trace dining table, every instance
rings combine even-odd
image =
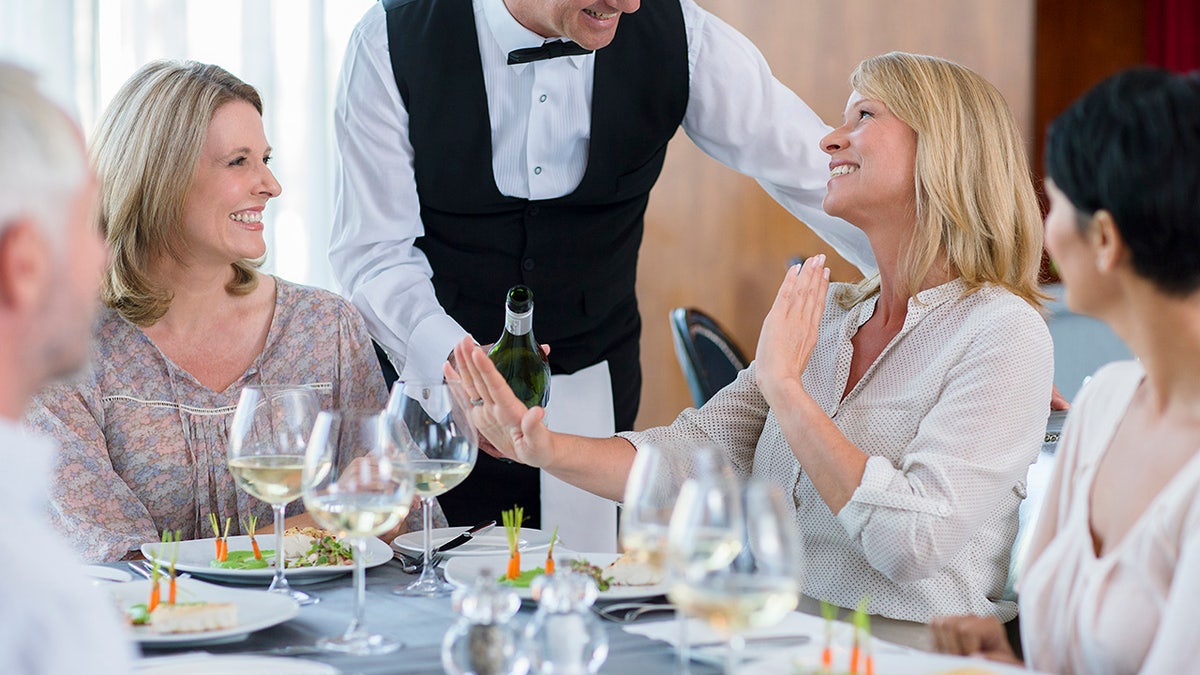
[[[302,653],[286,657],[322,662],[346,674],[427,674],[443,672],[441,654],[443,637],[459,617],[452,607],[451,597],[412,597],[393,594],[392,589],[410,583],[417,576],[404,573],[400,562],[396,560],[367,570],[364,622],[371,631],[396,639],[404,645],[398,650],[388,654],[370,656],[330,653]],[[256,654],[277,654],[281,649],[311,646],[322,637],[339,635],[346,629],[354,613],[354,590],[351,574],[299,587],[320,599],[317,603],[302,607],[296,617],[278,625],[251,633],[244,640],[223,644],[173,648],[141,647],[142,663],[201,651],[216,655]],[[677,673],[675,652],[663,642],[624,631],[622,624],[601,620],[609,641],[608,655],[599,672],[628,675],[635,674]],[[527,601],[512,621],[522,628],[533,615],[537,607]],[[698,674],[721,672],[719,667],[697,662],[691,671]],[[125,563],[110,563],[110,567],[125,570]]]
[[[367,569],[364,621],[369,630],[400,641],[403,646],[389,654],[363,656],[315,650],[318,639],[343,633],[354,615],[355,592],[350,573],[301,587],[319,601],[302,607],[293,618],[225,643],[164,647],[140,644],[139,672],[243,672],[224,668],[222,664],[238,661],[230,656],[276,656],[271,672],[306,672],[305,667],[323,663],[344,674],[432,674],[444,672],[441,658],[443,638],[458,618],[450,596],[418,597],[397,595],[391,591],[412,581],[416,575],[404,573],[399,559]],[[678,634],[678,626],[671,612],[647,614],[632,622],[597,619],[608,639],[608,655],[598,672],[626,675],[651,675],[680,672],[677,654],[671,643]],[[794,611],[782,623],[765,631],[761,649],[748,642],[742,673],[795,675],[818,672],[822,637],[828,628],[820,618]],[[874,643],[876,675],[934,675],[970,666],[981,672],[1003,675],[1026,671],[981,660],[935,655],[876,639]],[[691,674],[721,673],[721,647],[710,646],[695,651],[698,658],[688,664]],[[527,600],[511,620],[521,629],[532,619],[537,606]],[[839,659],[848,652],[850,624],[837,622]],[[689,636],[707,641],[716,634],[693,618]],[[128,570],[127,563],[109,563],[102,566],[119,572]],[[265,592],[265,586],[228,585],[232,588]],[[175,664],[198,663],[200,668],[184,669]],[[297,659],[292,670],[284,659]],[[112,586],[112,580],[96,582]]]

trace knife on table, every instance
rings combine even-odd
[[[465,544],[472,540],[475,536],[483,533],[494,527],[497,523],[495,519],[483,522],[470,528],[464,532],[432,550],[434,555],[456,548]]]

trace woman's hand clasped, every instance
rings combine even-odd
[[[1008,641],[1004,627],[995,617],[967,616],[947,616],[935,617],[931,624],[935,648],[940,652],[962,656],[979,656],[993,661],[1016,664],[1022,664],[1015,654]]]
[[[545,411],[542,407],[527,408],[517,397],[483,350],[468,335],[454,349],[454,360],[457,366],[457,371],[447,363],[444,368],[445,377],[461,379],[465,393],[470,401],[470,415],[479,432],[490,442],[503,458],[510,459],[535,467],[543,467],[550,461],[553,444],[552,434],[543,423]]]
[[[756,351],[756,382],[770,406],[775,407],[795,388],[802,389],[801,378],[809,360],[817,339],[818,329],[824,310],[829,281],[829,270],[824,265],[826,258],[823,254],[808,258],[802,265],[789,268],[772,307],[764,321]]]

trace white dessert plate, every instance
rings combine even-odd
[[[508,545],[504,528],[497,526],[488,531],[474,537],[467,543],[443,553],[446,558],[478,556],[492,557],[500,555],[507,555]],[[523,527],[520,531],[519,546],[520,551],[544,550],[549,547],[551,534],[542,530]],[[396,549],[410,555],[422,555],[424,551],[423,531],[405,533],[394,540],[392,546]],[[468,526],[459,527],[437,528],[431,530],[432,545],[435,548],[468,530]]]
[[[284,595],[255,590],[222,587],[194,579],[177,579],[177,602],[231,602],[237,605],[238,624],[232,628],[194,633],[160,634],[152,632],[149,626],[129,626],[135,640],[145,648],[168,648],[226,643],[244,640],[250,633],[282,623],[298,615],[300,608],[296,601]],[[123,608],[148,601],[151,584],[150,580],[140,580],[122,584],[114,584],[108,587],[117,604]],[[165,598],[168,582],[161,580],[160,591]]]
[[[482,570],[488,569],[498,578],[503,574],[507,564],[508,555],[492,557],[460,557],[449,560],[444,569],[446,580],[460,586],[470,585]],[[608,590],[599,592],[598,600],[602,602],[637,599],[663,595],[667,592],[666,583],[638,586],[610,586]],[[556,550],[555,560],[560,569],[565,568],[567,561],[573,559],[583,559],[602,568],[606,567],[620,556],[614,553],[564,553],[560,556]],[[544,556],[534,555],[521,555],[522,572],[544,566]],[[532,600],[531,588],[514,587],[513,589],[522,600]]]
[[[215,539],[208,538],[180,542],[177,549],[176,570],[190,573],[194,576],[229,583],[252,584],[269,584],[274,574],[273,567],[246,570],[216,568],[209,566],[215,555]],[[288,583],[298,585],[322,582],[352,572],[353,565],[289,568],[285,570]],[[385,542],[377,538],[369,538],[366,545],[365,568],[372,568],[392,560],[393,553]],[[141,545],[141,552],[148,560],[159,554],[167,558],[167,546],[157,541]],[[228,536],[229,551],[249,550],[251,546],[249,536]],[[258,535],[256,538],[261,549],[274,549],[274,535]]]

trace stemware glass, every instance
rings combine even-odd
[[[285,506],[300,496],[304,454],[320,405],[312,389],[298,385],[264,385],[243,387],[231,424],[227,461],[228,467],[239,488],[272,506],[274,521],[275,546],[274,575],[268,591],[288,595],[303,605],[316,603],[320,599],[290,587],[285,576],[284,535]]]
[[[450,595],[455,587],[439,577],[432,559],[432,515],[436,498],[464,481],[473,468],[477,457],[478,435],[467,414],[466,397],[461,383],[454,381],[425,382],[399,381],[394,384],[387,408],[397,440],[408,456],[414,477],[416,494],[422,499],[424,556],[420,577],[407,586],[395,588],[394,592],[402,595],[431,596]]]
[[[708,480],[733,481],[732,471],[723,452],[709,445],[676,447],[645,445],[638,449],[627,480],[621,511],[619,526],[621,549],[638,561],[665,574],[669,524],[682,484],[691,477]],[[689,655],[687,637],[687,617],[682,613],[677,613],[678,628],[678,672],[687,673],[689,668]]]
[[[399,648],[401,644],[382,635],[370,634],[364,624],[365,581],[364,562],[367,538],[381,534],[397,526],[409,511],[414,492],[414,482],[407,458],[396,444],[388,415],[382,411],[323,411],[318,414],[305,458],[301,492],[307,510],[322,527],[340,532],[353,548],[355,599],[354,618],[342,636],[321,638],[316,644],[323,649],[360,655],[388,653]]]
[[[742,634],[746,629],[776,624],[798,605],[800,586],[800,552],[797,536],[784,508],[782,491],[778,486],[752,479],[743,491],[732,493],[711,481],[689,480],[681,490],[677,508],[669,528],[669,555],[673,576],[667,596],[686,613],[702,619],[715,631],[727,640],[725,672],[730,675],[736,672],[744,642]]]

